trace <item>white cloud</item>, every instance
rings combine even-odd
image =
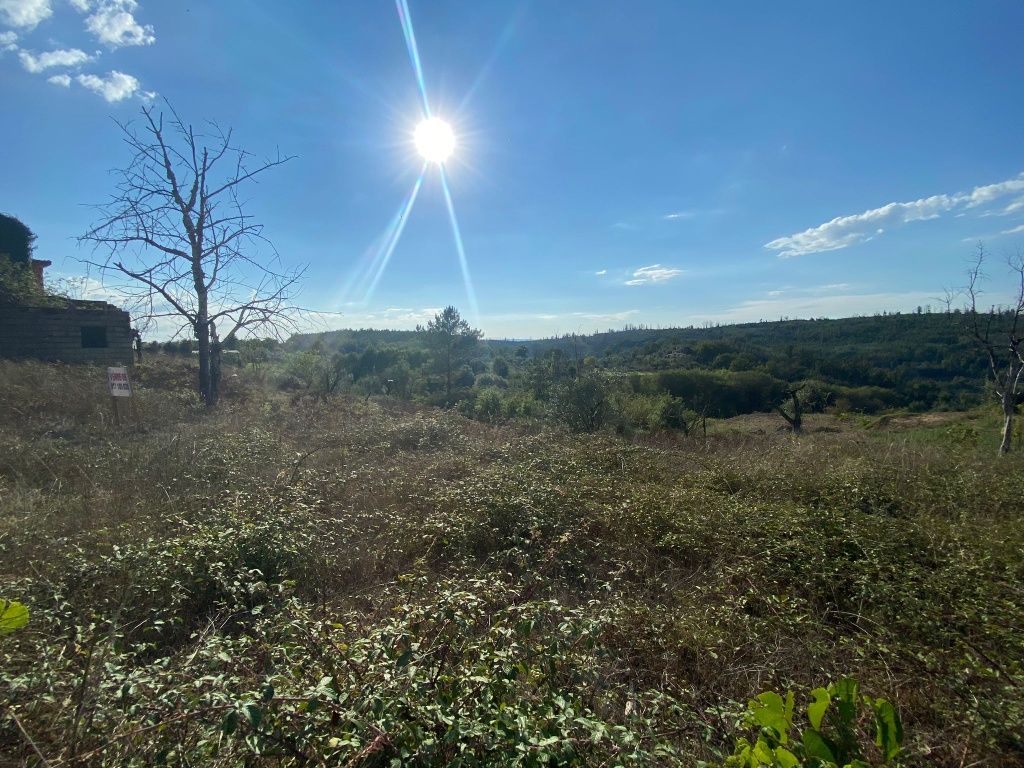
[[[623,322],[640,313],[640,310],[633,309],[618,312],[602,313],[572,312],[569,317],[574,318],[578,318],[595,322]],[[559,316],[552,316],[557,318]]]
[[[670,221],[683,220],[688,220],[700,217],[722,215],[726,211],[721,208],[713,208],[711,209],[686,209],[668,213],[663,215],[661,219]]]
[[[596,271],[594,274],[597,276],[602,276],[606,274],[607,274],[607,269],[601,269],[603,270]]]
[[[1020,197],[1008,204],[1000,213],[1003,215],[1011,214],[1024,209],[1024,197]]]
[[[94,301],[106,301],[116,305],[123,306],[128,304],[134,292],[130,284],[119,284],[115,282],[106,282],[87,275],[70,274],[65,272],[48,270],[46,274],[47,286],[71,298]]]
[[[390,307],[380,310],[316,313],[302,318],[300,322],[302,332],[326,331],[330,328],[369,328],[389,330],[412,330],[418,325],[424,325],[436,316],[444,307],[411,308],[401,307]]]
[[[685,318],[696,325],[702,322],[743,323],[777,319],[781,317],[798,318],[848,317],[862,315],[869,315],[883,311],[910,311],[918,305],[937,304],[937,298],[942,292],[938,289],[932,292],[881,293],[819,295],[785,298],[756,299],[742,302],[738,305],[713,313]]]
[[[1011,234],[1015,234],[1024,232],[1024,224],[1002,231],[1001,234],[1007,235]]]
[[[69,0],[70,4],[77,10],[83,13],[87,12],[90,8],[90,4],[89,0]]]
[[[0,21],[9,26],[30,30],[37,26],[40,22],[52,15],[52,10],[50,0],[0,0]]]
[[[967,207],[971,208],[991,202],[996,199],[1014,193],[1024,191],[1024,173],[1017,178],[994,184],[977,187],[970,193]]]
[[[626,285],[632,286],[664,282],[670,280],[684,273],[678,268],[665,267],[659,264],[639,268],[633,272],[632,279],[626,281]]]
[[[66,74],[60,74],[48,78],[48,82],[52,84],[67,88],[70,87],[71,81],[71,77]]]
[[[878,234],[879,224],[891,226],[915,221],[935,218],[955,205],[954,199],[944,194],[907,203],[893,203],[855,215],[838,217],[826,223],[789,236],[777,239],[765,244],[765,248],[778,251],[782,258],[840,249],[865,241]]]
[[[896,202],[858,214],[839,217],[820,225],[795,234],[770,241],[763,247],[779,252],[779,256],[785,258],[840,249],[863,242],[883,233],[884,228],[919,221],[935,219],[955,209],[972,208],[988,204],[1001,197],[1024,190],[1024,173],[1015,178],[994,184],[977,187],[968,193],[942,194],[907,202]]]
[[[18,37],[16,33],[12,31],[7,31],[3,32],[0,32],[0,52],[17,50],[17,43]]]
[[[118,102],[128,98],[135,94],[139,88],[139,81],[133,76],[116,71],[110,71],[105,78],[90,74],[77,76],[76,80],[82,86],[99,94],[108,102]]]
[[[638,308],[618,311],[599,310],[589,311],[559,312],[521,312],[485,315],[481,319],[481,326],[488,338],[539,338],[569,332],[577,332],[582,333],[607,329],[611,326],[621,325],[634,319],[642,313]]]
[[[76,67],[91,60],[90,56],[80,49],[59,49],[42,53],[37,56],[27,51],[19,51],[19,58],[23,66],[28,72],[37,73],[55,67]]]
[[[100,0],[94,5],[85,0],[72,0],[75,7],[84,12],[93,11],[86,19],[86,28],[102,43],[114,48],[126,46],[138,46],[151,44],[156,41],[152,25],[140,25],[133,15],[138,6],[136,0]]]

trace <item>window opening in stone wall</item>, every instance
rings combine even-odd
[[[107,328],[103,326],[81,326],[81,344],[82,348],[104,348],[108,347],[107,334]]]

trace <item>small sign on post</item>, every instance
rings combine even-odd
[[[131,388],[126,367],[108,367],[108,388],[112,397],[131,397]]]
[[[131,396],[131,387],[126,367],[121,366],[117,367],[108,367],[108,389],[110,393],[115,423],[120,423],[120,418],[118,408],[118,398]]]

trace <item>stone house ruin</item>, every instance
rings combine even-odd
[[[0,358],[29,359],[57,362],[131,366],[133,362],[132,337],[129,314],[104,301],[57,300],[51,304],[12,304],[0,303]],[[50,262],[33,260],[32,265],[38,281],[42,285],[42,271]]]

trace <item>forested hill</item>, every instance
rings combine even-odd
[[[286,343],[287,348],[297,351],[308,350],[315,347],[321,348],[326,352],[360,352],[372,346],[379,347],[410,346],[418,346],[417,331],[368,329],[343,329],[319,333],[296,334],[290,337]]]
[[[972,347],[963,336],[959,313],[892,314],[834,319],[787,320],[704,327],[671,328],[664,329],[635,328],[584,335],[567,335],[556,338],[533,340],[493,340],[489,343],[496,348],[524,345],[532,352],[558,347],[571,353],[575,346],[585,354],[597,356],[628,367],[662,368],[675,366],[674,357],[703,345],[706,351],[715,345],[727,353],[754,348],[768,351],[789,353],[796,349],[827,354],[843,353],[870,357],[880,363],[916,361],[933,362],[956,350],[973,359]]]
[[[557,358],[572,371],[597,368],[612,372],[658,375],[658,388],[682,394],[698,384],[679,382],[703,372],[721,383],[740,383],[755,377],[770,377],[774,383],[817,382],[834,391],[836,387],[860,389],[851,395],[857,410],[874,411],[890,407],[910,407],[918,410],[972,407],[982,400],[986,363],[964,333],[961,313],[924,313],[831,319],[791,320],[719,326],[663,329],[637,328],[536,340],[486,340],[480,351],[483,357],[521,364],[534,360]],[[423,341],[416,332],[363,329],[294,336],[287,346],[298,351],[315,347],[326,353],[360,353],[371,348],[415,355],[424,353]],[[665,376],[671,372],[684,377],[673,384]],[[712,386],[702,380],[700,387]]]
[[[953,313],[890,314],[833,319],[765,321],[754,323],[677,328],[656,328],[633,327],[589,334],[573,334],[541,339],[486,339],[486,344],[496,352],[525,346],[531,354],[558,347],[570,353],[574,348],[588,355],[632,357],[638,348],[644,348],[643,356],[661,348],[669,354],[674,346],[710,342],[727,342],[731,344],[783,349],[791,346],[819,350],[841,350],[861,354],[868,350],[902,360],[918,355],[922,350],[941,348],[944,352],[955,347],[972,357],[970,346],[962,336],[959,312]],[[370,346],[417,345],[416,331],[365,329],[344,329],[334,331],[293,335],[287,344],[291,349],[307,349],[318,343],[326,350],[359,352]]]

